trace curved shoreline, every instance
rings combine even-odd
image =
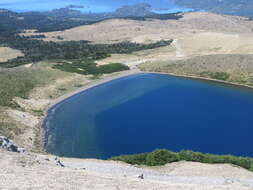
[[[131,71],[123,72],[122,72],[114,76],[109,76],[102,79],[97,79],[99,80],[92,81],[86,85],[74,91],[61,96],[57,98],[45,108],[44,113],[48,111],[48,110],[56,105],[61,102],[71,97],[84,91],[100,85],[111,81],[132,75],[139,74],[159,74],[172,76],[189,79],[194,79],[198,80],[209,81],[218,83],[226,85],[230,85],[234,86],[247,88],[252,89],[253,89],[253,86],[246,85],[232,82],[215,79],[202,77],[190,75],[183,75],[171,73],[161,72],[152,72],[136,70],[129,70]]]
[[[92,81],[86,85],[72,92],[66,94],[57,98],[50,103],[44,110],[43,112],[44,114],[40,121],[38,125],[41,131],[40,136],[41,134],[41,148],[40,146],[41,151],[46,152],[45,150],[45,146],[47,141],[47,132],[48,132],[45,128],[45,119],[47,118],[49,110],[58,104],[78,94],[90,89],[98,86],[105,83],[125,77],[137,74],[157,74],[166,75],[183,78],[188,79],[202,80],[208,82],[208,81],[218,83],[218,84],[231,85],[237,87],[241,87],[246,88],[253,89],[253,87],[252,86],[235,83],[231,82],[214,79],[207,78],[195,76],[181,75],[172,73],[158,72],[153,72],[141,71],[137,69],[135,70],[131,70],[123,72],[118,73],[114,76],[106,76],[105,78],[93,81]]]
[[[133,70],[130,70],[117,73],[113,73],[117,75],[113,76],[107,76],[104,78],[92,81],[81,87],[72,92],[68,93],[65,94],[55,99],[47,106],[45,108],[43,111],[43,116],[41,117],[39,122],[38,125],[40,132],[40,151],[45,152],[45,146],[47,139],[47,132],[45,128],[45,119],[47,118],[49,110],[58,104],[66,100],[71,97],[90,89],[105,83],[124,77],[126,77],[132,75],[145,73],[147,72],[143,72],[137,69]]]

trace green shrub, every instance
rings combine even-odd
[[[199,152],[195,152],[188,150],[184,151],[182,151],[178,153],[178,154],[180,158],[180,160],[190,161],[203,162],[208,159],[206,158],[207,157],[203,154]]]
[[[201,72],[200,75],[202,77],[210,77],[211,79],[222,80],[227,81],[229,79],[230,75],[229,73],[223,72],[208,72],[204,71],[206,72]]]
[[[179,161],[179,157],[178,154],[170,151],[164,150],[157,150],[153,152],[152,152],[148,154],[147,153],[146,160],[146,165],[152,166],[161,165],[165,165],[165,164],[177,161]]]
[[[22,36],[15,35],[8,38],[0,38],[0,44],[4,44],[8,47],[15,49],[20,50],[24,55],[0,64],[0,67],[15,67],[24,64],[46,60],[65,59],[63,60],[82,59],[86,59],[95,60],[102,59],[108,57],[112,54],[127,54],[142,50],[153,49],[170,45],[173,40],[159,41],[154,43],[146,44],[133,43],[128,41],[114,44],[92,44],[87,41],[74,41],[48,42],[41,40],[37,40]]]
[[[253,158],[243,157],[239,157],[228,155],[222,155],[206,154],[198,152],[194,152],[189,150],[185,150],[178,152],[173,152],[166,150],[155,150],[154,152],[132,155],[127,155],[110,158],[113,160],[118,161],[122,161],[130,164],[145,165],[153,166],[164,165],[168,163],[170,163],[178,161],[188,161],[206,163],[215,163],[226,164],[224,163],[236,165],[249,170],[253,172]]]
[[[76,60],[71,63],[61,63],[53,66],[53,68],[55,68],[63,71],[76,73],[80,74],[87,75],[91,74],[96,76],[98,75],[116,72],[127,70],[129,70],[129,67],[125,65],[118,63],[113,63],[105,65],[102,65],[97,67],[97,65],[93,60],[87,59],[83,59],[81,60]]]
[[[103,65],[99,66],[98,69],[99,73],[110,73],[122,71],[127,70],[129,70],[129,67],[125,65],[118,63],[110,63],[112,64]]]

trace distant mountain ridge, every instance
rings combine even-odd
[[[84,13],[74,8],[78,7],[74,5],[70,5],[64,8],[57,9],[50,11],[42,12],[38,12],[34,11],[21,13],[14,12],[6,9],[0,9],[0,41],[2,36],[10,36],[15,33],[28,29],[35,29],[41,32],[57,31],[69,29],[73,27],[90,24],[101,21],[106,19],[117,18],[124,18],[138,20],[143,20],[151,18],[166,20],[167,19],[178,19],[183,16],[176,13],[168,14],[159,14],[152,12],[152,7],[148,4],[143,3],[141,4],[137,4],[130,6],[124,6],[118,9],[114,12],[108,13]]]
[[[227,14],[236,15],[240,16],[253,17],[253,0],[174,0],[177,5],[189,8],[192,8],[196,10],[204,10],[217,13]]]
[[[138,4],[130,5],[126,5],[117,9],[113,12],[107,13],[94,13],[90,12],[88,13],[84,13],[80,11],[77,9],[75,8],[79,8],[82,6],[74,5],[70,5],[64,8],[55,9],[51,11],[43,12],[39,12],[37,13],[47,15],[60,17],[73,16],[78,16],[82,18],[86,18],[88,20],[93,20],[99,18],[118,17],[130,17],[128,16],[140,17],[149,15],[154,14],[152,11],[152,7],[150,4],[144,3],[140,3]]]
[[[117,9],[115,12],[116,15],[121,16],[144,16],[152,14],[152,6],[150,4],[144,3],[138,3],[140,4],[131,5],[127,5]]]

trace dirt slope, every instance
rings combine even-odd
[[[141,168],[122,163],[109,161],[93,160],[82,160],[66,158],[60,160],[65,167],[57,166],[55,157],[51,156],[28,153],[24,154],[11,153],[0,150],[0,157],[6,159],[0,159],[0,189],[73,189],[77,190],[81,189],[85,190],[96,189],[106,190],[141,189],[156,189],[191,190],[253,190],[253,173],[240,168],[228,165],[212,165],[188,162],[179,162],[160,167],[151,168],[149,167]],[[137,178],[143,173],[144,179]]]

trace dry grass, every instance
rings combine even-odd
[[[155,20],[139,21],[119,19],[113,19],[105,21],[91,25],[82,26],[63,31],[43,33],[47,38],[45,40],[57,41],[57,36],[61,36],[65,40],[89,40],[96,43],[113,43],[126,40],[140,42],[146,42],[146,43],[163,39],[179,38],[182,36],[186,36],[190,34],[193,34],[206,31],[218,33],[231,33],[235,34],[237,33],[252,34],[252,22],[245,19],[246,18],[240,17],[219,15],[215,14],[198,12],[200,13],[185,13],[183,18],[179,20]],[[39,34],[31,31],[23,35],[30,35]]]
[[[140,65],[141,70],[147,71],[160,72],[172,73],[180,75],[185,75],[198,76],[202,77],[211,78],[212,74],[222,73],[227,75],[228,77],[225,81],[231,82],[253,86],[253,55],[209,55],[207,56],[200,56],[189,59],[183,60],[172,61],[158,62],[151,62]]]
[[[8,47],[0,47],[0,62],[5,62],[11,59],[13,59],[19,56],[23,56],[23,54],[18,50],[13,49]]]
[[[0,77],[1,81],[0,86],[0,134],[14,139],[17,143],[31,150],[36,140],[38,140],[40,131],[37,125],[40,118],[43,114],[45,107],[57,97],[80,87],[80,85],[84,85],[87,80],[84,76],[79,76],[75,74],[69,73],[50,68],[53,63],[39,63],[28,68],[24,67],[8,69],[0,72]]]

